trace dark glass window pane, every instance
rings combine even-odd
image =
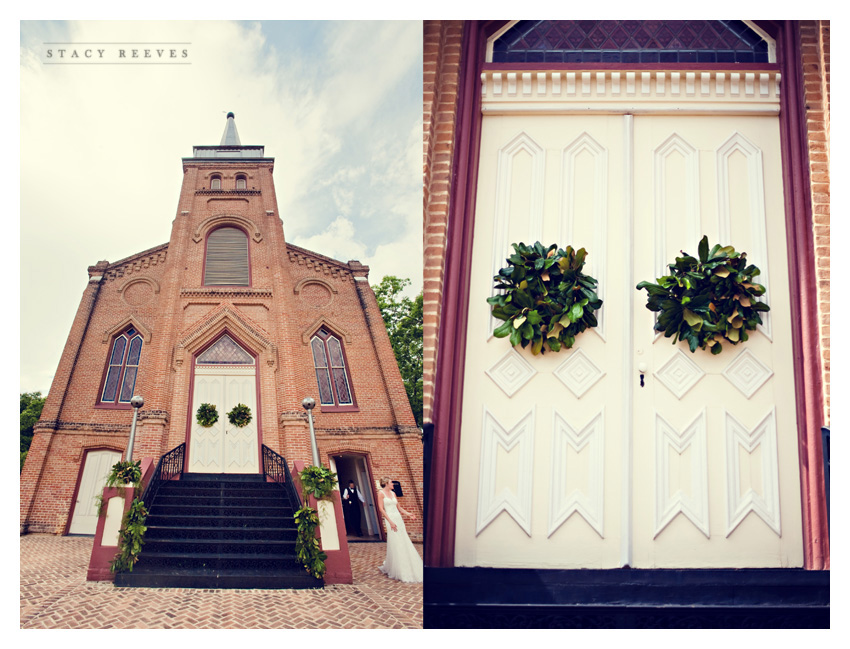
[[[327,369],[317,369],[316,372],[318,385],[320,396],[320,403],[323,405],[334,405],[334,401],[330,383],[329,375]]]
[[[339,367],[344,367],[343,357],[340,342],[334,337],[328,339],[328,346],[330,354],[331,362],[332,367],[338,368]]]
[[[122,335],[115,340],[112,354],[110,360],[110,365],[120,365],[122,364],[127,341]]]
[[[121,366],[111,366],[106,379],[102,397],[102,401],[114,402],[116,397],[118,382],[121,370]]]
[[[340,405],[351,405],[352,401],[345,372],[345,370],[341,368],[337,368],[333,370],[334,374],[334,382]]]
[[[318,338],[314,337],[311,342],[315,368],[325,368],[328,366],[323,342]]]
[[[142,347],[142,341],[141,337],[136,337],[131,341],[127,361],[127,365],[133,365],[137,366],[139,364],[140,354]]]
[[[132,398],[137,372],[137,367],[127,367],[124,378],[119,401],[122,402],[129,402]]]

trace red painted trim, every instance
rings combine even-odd
[[[84,449],[80,464],[78,468],[77,478],[71,501],[71,506],[67,520],[62,534],[68,536],[76,506],[76,502],[87,457],[90,452],[101,451],[111,451],[119,453],[121,459],[126,449],[104,446],[101,446]]]
[[[468,310],[473,219],[477,178],[481,122],[480,113],[479,62],[483,61],[487,30],[495,31],[497,24],[468,21],[463,26],[456,137],[448,220],[446,258],[434,396],[432,407],[434,430],[431,465],[425,545],[425,564],[436,567],[452,567],[454,563],[456,493],[459,470],[459,452],[465,353]]]
[[[432,470],[429,479],[429,507],[425,551],[425,564],[434,567],[454,567],[455,517],[464,372],[465,351],[473,221],[481,126],[479,80],[486,40],[504,21],[464,22],[452,189],[450,195],[444,285],[433,404],[434,435],[432,451]],[[807,139],[798,25],[797,21],[765,21],[761,26],[776,40],[778,65],[783,77],[780,120],[786,214],[790,288],[792,311],[801,317],[792,319],[792,332],[800,462],[805,567],[809,569],[829,569],[829,544],[824,487],[820,430],[823,399],[816,298],[816,282],[807,149]],[[773,64],[755,69],[777,69]],[[631,66],[621,65],[611,69],[627,69]],[[666,69],[688,69],[676,65]]]
[[[261,395],[260,384],[260,370],[259,355],[253,351],[251,347],[226,327],[217,336],[197,350],[193,355],[190,373],[186,429],[185,436],[185,463],[188,468],[190,455],[191,435],[192,424],[195,414],[192,409],[194,394],[194,378],[197,365],[197,357],[213,345],[224,335],[228,335],[248,353],[254,358],[255,375],[257,438],[258,473],[263,473],[262,444],[263,446]],[[183,472],[188,472],[185,466]]]
[[[780,132],[782,152],[791,312],[799,316],[791,319],[797,419],[805,568],[814,570],[829,569],[830,564],[828,524],[825,495],[821,432],[823,409],[823,395],[817,297],[817,283],[808,157],[808,144],[799,25],[798,21],[783,21],[777,39],[777,55],[780,60],[783,90],[780,99]]]
[[[249,281],[248,287],[253,287],[252,259],[251,250],[251,234],[238,223],[222,223],[207,232],[205,236],[204,247],[204,254],[202,266],[201,281],[201,286],[213,288],[246,288],[246,285],[222,285],[218,284],[210,285],[205,285],[205,271],[207,256],[208,239],[212,233],[219,229],[226,228],[231,228],[241,230],[246,236],[247,246]]]
[[[625,71],[728,71],[760,71],[767,72],[780,70],[780,66],[775,63],[649,63],[554,63],[539,62],[535,63],[484,63],[481,71],[577,71],[600,70]]]

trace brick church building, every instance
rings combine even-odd
[[[138,415],[133,459],[157,458],[185,442],[185,472],[261,474],[263,445],[286,458],[291,470],[296,460],[312,464],[308,416],[301,404],[306,397],[315,398],[314,420],[320,460],[338,472],[341,483],[356,480],[366,498],[362,510],[364,534],[384,535],[376,507],[378,479],[387,475],[400,483],[404,506],[418,515],[410,530],[413,540],[422,538],[422,445],[374,293],[368,283],[369,268],[356,261],[341,262],[285,242],[273,181],[274,158],[264,157],[264,146],[242,145],[231,112],[219,146],[194,146],[192,156],[182,160],[183,182],[169,241],[116,262],[101,261],[88,268],[88,280],[21,474],[20,532],[93,534],[97,520],[95,498],[110,467],[127,449],[133,414],[130,397],[141,394],[145,402]],[[245,428],[228,427],[226,413],[238,402],[248,405],[254,417]],[[195,414],[201,402],[216,404],[220,421],[210,429],[197,425]]]

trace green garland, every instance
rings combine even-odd
[[[196,420],[199,425],[203,427],[208,428],[215,424],[219,420],[219,415],[215,405],[206,403],[202,403],[198,408],[196,414]]]
[[[136,497],[123,518],[118,543],[119,551],[111,562],[111,572],[124,572],[128,570],[132,572],[134,564],[138,561],[138,556],[144,543],[143,536],[147,529],[145,524],[148,513],[142,501]]]
[[[295,520],[297,529],[296,546],[296,555],[308,573],[317,579],[321,579],[325,575],[327,554],[321,550],[319,541],[315,536],[315,529],[319,524],[318,511],[306,505],[295,513]]]
[[[493,335],[498,338],[509,337],[511,345],[531,346],[533,355],[545,353],[547,347],[553,352],[572,347],[578,334],[598,324],[594,311],[603,305],[596,292],[597,280],[581,272],[588,252],[583,248],[577,251],[570,246],[560,250],[555,243],[545,249],[539,241],[532,246],[521,243],[512,245],[515,252],[506,260],[509,265],[501,269],[494,279],[496,286],[502,293],[486,300],[492,307],[492,316],[506,322],[494,330]]]
[[[656,284],[645,281],[638,284],[636,288],[648,290],[646,308],[659,314],[654,329],[676,341],[687,341],[692,354],[698,347],[702,349],[710,348],[713,355],[722,352],[721,340],[736,344],[748,340],[747,331],[755,330],[762,321],[760,313],[769,311],[770,307],[756,298],[765,294],[764,286],[754,283],[752,279],[761,273],[757,266],[747,264],[746,253],[737,253],[732,246],[715,245],[709,250],[708,237],[704,236],[698,246],[698,258],[685,253],[669,266],[671,274],[658,279]]]
[[[241,428],[246,426],[252,421],[252,416],[250,408],[244,404],[238,403],[231,411],[227,413],[228,418],[231,424]]]

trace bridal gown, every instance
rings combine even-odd
[[[397,499],[393,494],[393,497],[384,496],[384,508],[388,516],[397,527],[395,533],[386,523],[387,553],[385,563],[378,568],[389,577],[404,582],[423,582],[423,561],[409,537],[402,517],[397,507]]]

